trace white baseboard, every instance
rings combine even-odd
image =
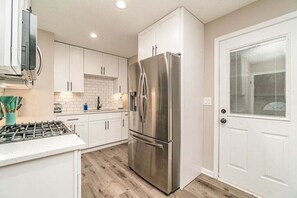
[[[216,178],[216,177],[213,171],[210,170],[205,168],[202,168],[202,173],[210,177],[215,178]]]
[[[119,141],[114,143],[107,144],[100,146],[86,149],[82,150],[82,154],[95,151],[110,147],[125,143],[129,142],[127,141],[129,140],[121,140],[123,141]]]

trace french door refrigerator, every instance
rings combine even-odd
[[[129,66],[128,71],[129,103],[129,130],[128,153],[128,161],[129,167],[146,180],[164,192],[168,194],[179,188],[180,164],[180,56],[170,53],[164,53],[138,62]]]

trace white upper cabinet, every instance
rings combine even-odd
[[[112,55],[108,54],[103,54],[103,75],[108,77],[117,78],[118,78],[118,74],[119,70],[118,69],[119,61],[119,57],[117,56]]]
[[[145,59],[154,55],[155,51],[155,44],[156,46],[155,36],[156,34],[155,25],[154,25],[141,32],[138,36],[138,59],[141,60]]]
[[[84,75],[83,60],[83,49],[78,47],[70,46],[66,44],[55,42],[54,66],[54,91],[57,92],[71,91],[74,92],[84,92],[84,78],[83,73]]]
[[[68,91],[69,87],[69,69],[70,71],[69,64],[69,45],[68,45],[61,43],[55,42],[54,45],[55,50],[54,51],[54,91],[57,92]]]
[[[155,51],[156,51],[155,55],[167,52],[178,53],[180,53],[180,43],[181,39],[180,32],[181,34],[180,21],[181,20],[180,13],[180,9],[178,9],[159,21],[156,25],[156,42]]]
[[[95,75],[102,75],[102,61],[103,61],[102,57],[102,53],[96,51],[84,49],[84,74]]]
[[[125,58],[119,57],[119,74],[118,78],[114,80],[114,93],[119,93],[126,94],[127,92],[127,72],[128,60]]]
[[[70,91],[75,92],[84,92],[84,66],[83,49],[78,47],[70,46],[70,59],[69,57],[70,63],[70,79],[69,77],[70,85]]]
[[[138,60],[142,60],[165,52],[180,53],[181,51],[180,42],[181,44],[181,19],[180,8],[166,16],[156,23],[146,29],[138,35]]]

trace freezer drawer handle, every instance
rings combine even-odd
[[[155,144],[144,140],[135,136],[136,135],[130,134],[134,137],[133,138],[146,144],[154,147],[159,147],[157,148],[163,149],[163,145],[161,144]]]

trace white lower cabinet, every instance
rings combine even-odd
[[[106,121],[108,122],[108,127],[106,131],[106,138],[107,136],[106,142],[108,143],[117,142],[115,141],[120,141],[121,139],[121,119],[114,119]]]
[[[87,122],[76,123],[74,122],[73,124],[73,128],[74,130],[79,136],[86,144],[85,143],[85,148],[88,148],[89,146],[89,123]]]
[[[89,122],[89,147],[93,147],[102,145],[106,143],[106,125],[107,125],[105,120],[100,120],[96,121],[93,121]]]
[[[128,139],[128,114],[127,112],[123,112],[122,115],[122,135],[121,133],[122,137],[121,136],[122,140],[124,140]]]
[[[95,147],[116,142],[123,140],[128,140],[128,113],[126,112],[121,113],[117,112],[113,113],[106,113],[83,115],[61,116],[57,116],[57,120],[63,121],[70,128],[75,131],[75,132],[86,144],[84,149]]]
[[[88,148],[89,146],[89,130],[88,115],[75,115],[71,116],[57,116],[57,120],[63,121],[68,127],[72,130],[86,143],[85,148]]]

